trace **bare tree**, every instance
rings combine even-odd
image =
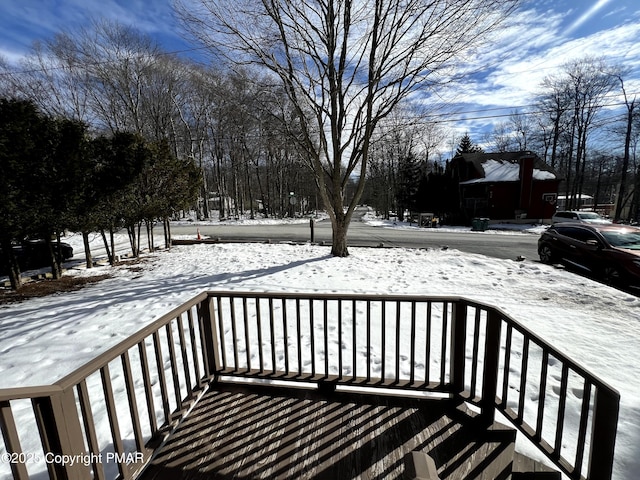
[[[492,145],[496,152],[509,152],[512,148],[513,138],[511,134],[510,126],[508,122],[500,122],[494,126],[492,133],[488,137],[486,141],[491,145]]]
[[[625,141],[624,146],[624,153],[620,181],[620,185],[618,193],[614,218],[615,221],[619,221],[622,215],[622,211],[626,194],[627,172],[629,168],[630,154],[634,115],[635,108],[637,107],[637,97],[634,95],[632,99],[627,93],[622,76],[622,74],[617,75],[624,98],[625,105],[627,110],[626,115]]]
[[[76,46],[68,34],[57,34],[52,39],[42,42],[36,42],[33,46],[32,51],[21,60],[19,73],[10,70],[6,75],[6,80],[12,84],[12,89],[16,95],[33,101],[41,111],[49,115],[60,118],[68,118],[89,123],[91,115],[88,103],[87,81],[88,77],[86,71],[78,60]]]
[[[521,113],[516,110],[510,115],[509,120],[514,132],[514,140],[518,150],[523,151],[528,150],[528,145],[532,130],[532,126],[529,115],[525,113]]]
[[[224,54],[235,63],[251,62],[269,69],[283,84],[297,115],[295,140],[311,161],[323,202],[331,219],[333,230],[332,255],[347,256],[347,232],[350,220],[364,188],[371,138],[379,123],[403,100],[419,88],[435,88],[451,78],[452,70],[462,55],[491,35],[518,4],[518,0],[402,0],[318,0],[200,0],[189,3],[176,0],[177,10],[189,32],[213,52]],[[347,188],[353,176],[358,178],[355,194],[347,200]]]
[[[568,87],[567,83],[559,77],[549,76],[544,79],[541,86],[543,91],[538,100],[538,107],[541,112],[540,117],[540,123],[550,126],[547,130],[549,136],[545,138],[545,145],[550,145],[551,151],[549,163],[552,168],[556,168],[558,157],[560,141],[564,126],[563,119],[570,106]]]

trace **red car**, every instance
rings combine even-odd
[[[548,228],[541,236],[538,242],[538,252],[542,263],[561,263],[581,269],[601,279],[606,283],[622,286],[640,285],[640,228],[611,224],[559,223]]]

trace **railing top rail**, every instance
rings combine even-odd
[[[23,387],[13,387],[0,389],[0,402],[12,400],[16,400],[27,399],[50,396],[60,394],[63,390],[60,386],[53,384],[55,385],[46,385]]]

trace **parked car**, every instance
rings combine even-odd
[[[593,224],[612,224],[610,220],[604,218],[595,212],[581,211],[557,211],[552,217],[552,224],[564,222],[573,222]]]
[[[640,228],[610,224],[564,223],[559,223],[548,228],[540,237],[538,243],[538,252],[542,263],[562,263],[582,269],[601,279],[606,283],[623,286],[640,285]]]
[[[27,268],[38,268],[48,266],[50,262],[49,254],[45,240],[39,239],[35,240],[26,240],[21,244],[22,248],[22,254],[25,260]],[[54,251],[59,257],[61,261],[65,261],[73,257],[73,248],[68,243],[60,242],[60,247],[58,251],[58,243],[54,241],[52,244]]]
[[[14,254],[17,260],[21,270],[37,269],[50,266],[50,261],[49,254],[45,240],[38,239],[36,240],[25,240],[12,246]],[[52,243],[54,250],[62,261],[70,260],[73,256],[73,246],[61,241],[59,251],[57,242]],[[0,262],[0,274],[6,274],[4,262]],[[2,258],[2,253],[0,250],[0,258]]]

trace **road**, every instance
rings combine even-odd
[[[480,254],[503,259],[515,259],[521,256],[529,260],[537,261],[537,235],[525,234],[494,234],[478,232],[462,232],[442,231],[438,229],[396,229],[371,226],[360,220],[362,212],[356,212],[348,232],[348,246],[427,248],[439,249],[445,247],[471,253]],[[205,237],[218,238],[222,241],[263,241],[282,242],[286,241],[301,242],[309,241],[311,237],[311,229],[309,223],[299,224],[267,225],[198,225],[201,235]],[[331,224],[329,220],[314,222],[314,242],[331,244]],[[172,225],[172,235],[193,235],[196,228],[192,225]]]

